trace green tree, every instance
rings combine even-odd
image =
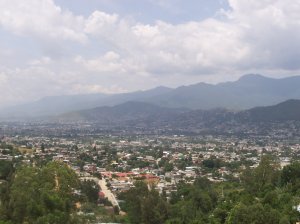
[[[135,182],[135,188],[130,189],[129,191],[125,193],[125,202],[126,200],[125,209],[127,212],[130,223],[135,224],[141,223],[146,224],[155,224],[164,223],[168,216],[168,208],[167,204],[164,200],[158,193],[155,189],[148,190],[147,184],[141,181]]]
[[[74,201],[73,194],[74,189],[78,187],[78,179],[75,173],[69,167],[62,163],[54,162],[50,162],[44,168],[26,167],[22,167],[17,170],[11,185],[8,206],[8,217],[15,223],[70,223],[70,214],[73,208]]]
[[[12,174],[14,170],[13,165],[13,163],[9,161],[1,161],[0,159],[0,181],[1,179],[3,180],[7,180],[11,174]]]
[[[248,167],[241,176],[241,179],[243,183],[246,190],[253,194],[263,193],[266,189],[268,192],[268,188],[272,189],[273,188],[279,184],[280,174],[280,170],[279,172],[280,167],[278,161],[270,156],[266,155],[261,157],[261,160],[257,168],[250,170]]]
[[[98,184],[91,180],[86,180],[82,182],[81,181],[80,187],[82,194],[84,194],[89,202],[96,203],[97,203],[98,198],[98,194],[100,189]]]
[[[299,189],[300,185],[300,162],[295,162],[291,164],[284,167],[281,173],[281,182],[282,186],[288,185],[288,184],[292,186],[292,190],[295,191]]]
[[[241,224],[239,223],[248,224],[272,224],[279,223],[280,217],[280,215],[278,211],[267,206],[264,207],[262,204],[258,203],[248,206],[245,205],[241,203],[240,203],[234,207],[231,212],[226,222],[226,224]]]

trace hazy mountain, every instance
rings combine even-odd
[[[208,110],[218,108],[225,108],[231,110],[243,110],[259,106],[264,106],[273,105],[289,99],[300,99],[300,76],[291,77],[279,79],[268,78],[260,75],[246,75],[234,82],[227,82],[214,85],[203,83],[187,86],[182,86],[175,89],[171,89],[166,87],[159,87],[145,91],[140,91],[129,93],[108,95],[104,94],[93,94],[83,95],[65,96],[47,97],[35,102],[23,105],[13,107],[0,111],[0,116],[5,117],[21,117],[51,116],[78,110],[87,109],[104,106],[113,106],[130,101],[136,101],[145,102],[163,107],[176,108],[184,108]]]
[[[53,118],[60,121],[88,121],[103,124],[109,125],[110,124],[115,125],[128,124],[131,122],[138,123],[136,122],[151,123],[168,122],[173,119],[180,114],[189,110],[182,108],[168,108],[150,104],[142,102],[135,102],[131,101],[116,106],[108,107],[110,106],[99,107],[91,109],[78,111],[64,114],[60,116]]]
[[[146,100],[149,102],[169,107],[184,107],[194,109],[204,109],[223,108],[240,110],[247,109],[259,106],[264,106],[271,105],[290,99],[300,99],[300,76],[298,76],[280,79],[275,79],[269,78],[259,75],[246,75],[239,79],[238,81],[222,83],[215,85],[201,83],[193,85],[180,87],[162,95]]]
[[[273,106],[261,107],[254,108],[243,112],[239,113],[239,117],[240,116],[242,121],[246,121],[265,122],[270,122],[275,121],[273,122],[294,121],[300,121],[300,100],[290,100],[283,102]]]
[[[35,102],[25,104],[11,107],[5,109],[0,111],[0,116],[3,116],[11,118],[18,117],[34,117],[38,116],[57,115],[63,113],[67,111],[81,110],[82,109],[95,107],[95,101],[103,100],[107,98],[107,95],[103,94],[90,94],[86,95],[55,96],[45,97]]]
[[[0,117],[6,117],[10,118],[19,117],[31,117],[52,116],[57,115],[68,112],[86,109],[94,108],[100,106],[111,106],[115,105],[129,101],[133,101],[152,97],[166,93],[172,89],[165,87],[160,86],[156,88],[144,91],[138,91],[129,93],[108,95],[110,94],[95,94],[77,95],[55,96],[45,97],[35,102],[30,103],[7,108],[0,111]]]
[[[241,124],[255,122],[280,122],[296,120],[300,122],[300,100],[289,100],[273,106],[259,107],[239,112],[230,111],[223,109],[201,110],[190,110],[182,108],[171,108],[163,107],[142,102],[129,102],[110,107],[106,106],[92,109],[73,112],[64,114],[55,118],[56,120],[63,121],[72,121],[76,122],[81,121],[86,121],[95,123],[115,126],[116,125],[131,125],[133,126],[143,124],[154,126],[158,128],[167,126],[175,128],[204,127],[213,127],[227,123]]]

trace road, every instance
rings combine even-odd
[[[117,206],[120,210],[120,207],[115,197],[111,191],[110,191],[106,185],[106,183],[105,179],[100,179],[98,183],[101,189],[101,190],[112,204],[113,206]]]

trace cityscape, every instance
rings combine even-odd
[[[253,133],[238,135],[226,130],[219,134],[191,135],[157,134],[148,130],[144,134],[139,130],[116,131],[109,135],[107,130],[96,131],[92,124],[80,125],[76,124],[18,123],[14,122],[1,125],[1,142],[0,159],[1,163],[10,163],[28,166],[39,167],[50,162],[63,163],[75,172],[81,182],[88,181],[95,190],[93,197],[94,203],[92,207],[89,200],[78,199],[76,211],[79,217],[84,217],[82,222],[89,223],[100,223],[104,220],[123,222],[128,219],[126,203],[124,196],[130,189],[134,189],[136,184],[141,181],[164,197],[167,203],[171,203],[175,196],[180,190],[181,184],[194,185],[200,178],[204,178],[219,189],[218,197],[224,196],[233,190],[229,183],[240,189],[243,185],[243,175],[248,169],[255,170],[260,166],[261,159],[266,156],[275,159],[278,168],[289,167],[300,159],[300,146],[298,133],[290,128],[289,122],[281,128],[269,128],[269,134]],[[81,190],[75,191],[81,196],[88,193]]]
[[[0,0],[0,220],[0,224],[300,224],[300,4],[300,0],[187,0],[72,0]]]

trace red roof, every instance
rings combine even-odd
[[[116,176],[121,177],[126,177],[134,174],[132,172],[128,172],[126,173],[117,173]]]
[[[104,192],[100,191],[99,190],[98,196],[102,198],[106,197],[105,196]]]

